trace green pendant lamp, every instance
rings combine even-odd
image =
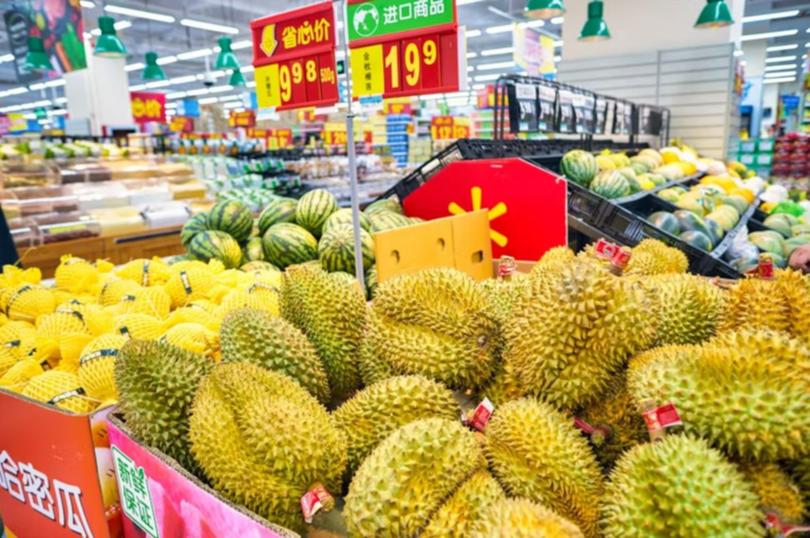
[[[534,19],[551,19],[551,18],[563,15],[565,12],[564,4],[563,0],[529,0],[524,11],[525,15]]]
[[[44,43],[42,38],[32,36],[27,39],[28,45],[28,51],[25,60],[26,65],[32,70],[40,70],[51,71],[54,69],[47,54],[44,49]]]
[[[218,40],[220,51],[215,62],[215,69],[219,70],[228,69],[239,69],[240,65],[236,57],[231,48],[231,39],[228,37],[220,37]]]
[[[145,54],[145,60],[146,64],[143,71],[142,78],[145,81],[150,81],[165,80],[166,76],[160,65],[157,64],[158,54],[150,51]]]
[[[246,86],[246,81],[239,68],[233,70],[229,81],[229,85],[233,87],[242,87]]]
[[[702,10],[699,17],[694,26],[696,28],[717,28],[729,26],[734,22],[729,8],[724,0],[707,0],[707,4]]]
[[[127,51],[120,39],[118,38],[114,24],[114,18],[107,16],[99,16],[98,23],[101,34],[97,39],[95,49],[93,55],[110,58],[121,58],[126,57]]]
[[[588,5],[588,18],[582,29],[578,40],[587,42],[608,40],[611,36],[608,27],[604,19],[603,14],[604,4],[602,0],[591,0]]]

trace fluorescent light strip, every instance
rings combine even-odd
[[[494,56],[507,54],[511,54],[515,51],[513,47],[507,47],[503,48],[491,49],[484,50],[480,52],[481,56]]]
[[[760,15],[749,16],[743,17],[742,22],[747,23],[779,19],[794,17],[800,14],[800,10],[788,10],[790,11],[777,12]]]
[[[799,45],[797,44],[793,44],[789,45],[783,45],[767,47],[765,52],[776,52],[781,51],[792,50],[797,49]]]
[[[766,79],[771,78],[782,78],[790,76],[795,76],[796,72],[795,68],[788,70],[784,71],[772,72],[768,72],[764,75]]]
[[[65,80],[63,79],[56,79],[43,83],[47,87],[57,87],[64,86],[65,84]]]
[[[545,23],[542,19],[538,19],[527,23],[522,23],[521,26],[527,28],[537,28],[542,27],[546,24]]]
[[[96,7],[94,2],[93,2],[89,0],[80,0],[80,6],[87,9],[92,9]]]
[[[743,42],[767,39],[774,38],[794,36],[794,35],[798,34],[798,29],[792,29],[794,30],[789,30],[769,32],[755,34],[741,35],[741,41]]]
[[[176,55],[179,60],[187,60],[209,56],[214,52],[209,48],[199,49],[199,50],[180,53]]]
[[[485,75],[480,75],[475,77],[474,80],[477,82],[481,82],[492,81],[496,80],[502,76],[501,74],[489,74]]]
[[[224,96],[219,98],[219,102],[224,102],[238,100],[242,100],[243,96],[241,95],[231,95],[229,96]]]
[[[231,46],[232,50],[239,50],[247,48],[251,48],[253,44],[251,40],[241,40],[239,41],[233,42]]]
[[[188,76],[176,77],[169,80],[171,85],[176,85],[185,84],[198,81],[196,75],[186,75]]]
[[[168,23],[173,23],[177,20],[173,16],[146,11],[138,9],[133,9],[122,6],[108,4],[104,6],[104,10],[111,13],[129,16],[132,17],[146,19],[159,22]]]
[[[159,65],[164,65],[168,64],[175,63],[179,60],[176,56],[167,56],[165,57],[159,57],[156,62]]]
[[[37,83],[29,85],[29,89],[32,91],[36,91],[41,90],[45,88],[45,84],[43,83]]]
[[[550,19],[550,23],[554,25],[559,25],[563,24],[564,20],[564,17],[560,16],[556,17],[554,17]]]
[[[64,104],[67,102],[67,98],[65,97],[59,97],[55,99],[54,98],[54,103],[59,104]]]
[[[221,85],[223,86],[218,86],[210,88],[209,89],[209,93],[221,93],[225,92],[230,91],[234,88],[233,87],[229,85]]]
[[[795,82],[797,78],[794,77],[790,78],[776,78],[770,79],[772,78],[766,79],[764,80],[764,84],[786,83]]]
[[[190,90],[186,92],[186,96],[190,97],[208,94],[209,90],[206,88],[202,88],[198,89]]]
[[[115,30],[123,30],[128,28],[132,26],[132,23],[129,21],[119,21],[114,23]],[[96,36],[101,36],[101,31],[98,27],[90,32],[91,35]]]
[[[130,64],[125,66],[125,71],[128,72],[139,70],[144,68],[145,66],[146,65],[140,62],[136,62],[138,63]]]
[[[256,69],[255,68],[253,65],[248,65],[246,66],[240,68],[240,69],[243,74],[246,73],[252,72]]]
[[[560,62],[562,59],[563,58],[559,55],[555,55],[553,59],[554,62]]]
[[[515,67],[515,63],[512,61],[506,62],[498,62],[486,64],[480,64],[476,66],[476,69],[480,71],[497,70],[501,70]]]
[[[234,27],[190,19],[185,18],[180,20],[180,24],[187,27],[214,32],[228,34],[239,34],[239,29]]]
[[[456,4],[459,6],[466,5],[474,4],[482,1],[484,0],[457,0]]]
[[[170,100],[177,99],[181,99],[186,97],[187,93],[188,92],[172,92],[174,93],[170,93],[166,94],[166,99]]]
[[[514,24],[508,24],[504,25],[490,27],[485,30],[487,34],[494,34],[512,32],[514,28]]]
[[[564,43],[564,41],[562,40],[558,40],[553,42],[553,46],[556,48],[557,47],[562,47]]]
[[[130,89],[132,91],[138,91],[146,88],[146,84],[137,84],[139,85],[130,86],[129,90]]]
[[[473,38],[481,36],[482,34],[481,30],[475,29],[471,30],[469,30],[465,32],[465,36],[468,38]]]
[[[153,89],[151,88],[156,88],[165,87],[171,85],[171,82],[167,80],[158,80],[160,81],[156,81],[150,82],[145,84],[146,88]]]
[[[217,102],[219,98],[213,97],[206,97],[208,98],[203,98],[198,100],[199,104],[201,105],[212,104]]]
[[[10,62],[14,60],[14,58],[13,54],[7,54],[3,55],[0,55],[0,63],[5,63]]]
[[[773,65],[765,66],[764,71],[767,72],[772,71],[785,70],[794,69],[795,67],[794,65],[790,64],[780,64],[782,65],[777,64],[779,65]]]
[[[771,63],[778,63],[791,61],[795,61],[797,58],[796,54],[791,56],[787,56],[775,57],[766,58],[765,61],[766,64]]]
[[[22,86],[21,87],[13,88],[4,91],[0,91],[0,97],[23,94],[28,92],[30,90],[26,87]]]
[[[736,49],[733,54],[736,58],[737,57],[744,55],[744,53],[742,50],[738,49]]]
[[[257,87],[256,86],[256,82],[254,81],[249,81],[248,83],[247,81],[246,87],[251,88]]]
[[[469,59],[478,57],[478,53],[474,52],[467,52],[466,54],[466,58]]]

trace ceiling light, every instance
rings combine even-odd
[[[47,54],[44,49],[44,43],[42,37],[28,36],[28,51],[25,60],[26,66],[33,70],[53,71],[53,67]]]
[[[166,99],[181,99],[185,97],[186,97],[187,93],[182,91],[180,92],[175,92],[169,93],[166,95]]]
[[[148,89],[163,87],[171,85],[171,83],[167,80],[157,80],[159,81],[150,82],[145,84],[146,88],[150,88]]]
[[[531,28],[537,28],[542,27],[546,24],[545,23],[542,19],[538,19],[527,23],[522,23],[521,25],[522,27]]]
[[[765,72],[774,71],[781,71],[793,69],[795,68],[795,66],[791,64],[784,64],[780,65],[779,64],[775,65],[765,66],[764,70]]]
[[[481,30],[475,29],[471,30],[469,30],[465,32],[465,36],[468,38],[473,38],[481,36],[482,34]]]
[[[604,8],[604,4],[602,0],[591,0],[588,4],[588,18],[582,28],[579,38],[580,41],[589,42],[603,41],[611,38],[611,36],[603,15]]]
[[[140,84],[138,85],[130,86],[130,91],[138,91],[146,88],[146,84]]]
[[[30,90],[26,87],[22,86],[21,87],[13,88],[4,91],[0,91],[0,96],[5,97],[5,96],[25,94]]]
[[[487,34],[496,34],[501,33],[512,32],[514,28],[514,24],[505,24],[507,25],[502,25],[489,27],[485,30]]]
[[[198,100],[199,104],[203,105],[216,103],[219,99],[215,97],[206,97],[208,98],[203,98]]]
[[[474,80],[477,82],[481,82],[492,81],[496,80],[502,76],[501,74],[489,74],[485,75],[480,75],[475,77]]]
[[[197,89],[186,91],[186,95],[190,97],[195,96],[203,95],[209,93],[209,90],[206,88],[199,88],[201,89]]]
[[[133,9],[121,6],[108,4],[104,6],[104,10],[111,13],[146,19],[159,22],[170,23],[174,23],[176,19],[173,16],[146,11],[139,9]]]
[[[773,72],[766,72],[764,76],[767,80],[767,78],[783,78],[793,76],[795,76],[796,72],[795,68],[791,68],[793,69],[788,70]]]
[[[525,15],[531,18],[542,19],[548,19],[561,16],[565,13],[565,9],[563,0],[528,0],[527,4],[524,10]]]
[[[157,65],[165,65],[173,63],[176,63],[179,59],[175,56],[168,56],[164,57],[160,57],[157,61]]]
[[[794,17],[800,14],[800,10],[790,10],[786,11],[778,12],[764,14],[760,15],[749,16],[743,17],[742,22],[747,23],[770,20]]]
[[[63,79],[56,79],[43,83],[47,87],[57,87],[64,86],[65,84],[65,80]]]
[[[158,62],[158,57],[157,53],[150,51],[145,54],[145,58],[146,64],[141,78],[146,81],[163,80],[166,78],[165,74]]]
[[[556,56],[554,56],[553,61],[556,62],[560,62],[562,59],[562,57],[558,55]]]
[[[796,78],[794,77],[790,77],[792,78],[769,78],[764,80],[764,84],[785,83],[795,82]]]
[[[177,60],[188,60],[207,56],[213,53],[212,49],[209,48],[199,49],[200,50],[186,52],[177,54]]]
[[[553,46],[556,48],[558,47],[562,47],[564,43],[563,40],[558,40],[553,42]]]
[[[478,57],[478,53],[474,52],[467,52],[466,54],[466,58],[469,59]]]
[[[766,50],[768,52],[776,52],[781,51],[792,50],[796,49],[800,45],[796,44],[792,44],[790,45],[783,45],[767,47]]]
[[[196,82],[197,78],[196,75],[186,75],[188,76],[177,77],[170,79],[170,83],[173,85],[188,84],[186,83]]]
[[[508,54],[512,54],[514,51],[514,47],[505,47],[503,48],[489,49],[481,51],[480,54],[482,56],[492,56]]]
[[[206,30],[219,33],[230,34],[239,34],[239,29],[234,27],[190,19],[185,18],[180,20],[180,24],[188,27],[202,30]]]
[[[246,48],[250,48],[254,45],[253,44],[251,40],[241,40],[239,41],[234,42],[231,46],[232,50],[241,50]]]
[[[791,56],[769,57],[765,59],[765,64],[772,63],[779,63],[784,62],[793,61],[797,59],[796,54]]]
[[[209,88],[209,93],[221,93],[225,92],[230,91],[233,89],[230,85],[220,85],[222,86],[218,86]]]
[[[0,63],[4,63],[13,61],[14,59],[14,55],[12,54],[7,54],[3,55],[0,55]]]
[[[742,35],[740,39],[743,42],[766,39],[784,37],[795,36],[798,32],[797,28],[792,30],[788,30],[768,32],[762,33]]]
[[[140,62],[136,62],[138,63],[130,64],[125,66],[125,71],[128,72],[139,70],[146,66],[144,64]]]
[[[251,81],[246,84],[246,87],[251,88],[255,87],[256,86],[256,82],[255,81]]]
[[[563,24],[564,20],[564,17],[560,16],[556,17],[551,18],[550,23],[554,25],[559,25]]]
[[[509,69],[510,68],[515,67],[514,61],[509,61],[507,62],[499,62],[484,64],[480,64],[476,66],[476,69],[480,71]]]
[[[725,27],[731,25],[734,21],[729,8],[724,0],[707,0],[706,4],[699,15],[699,17],[694,25],[695,28],[704,29],[709,29]]]
[[[87,9],[91,9],[95,8],[95,3],[89,0],[80,0],[80,6]]]
[[[218,42],[220,51],[215,62],[214,69],[239,69],[240,65],[236,57],[231,48],[231,39],[228,37],[221,37],[216,41]]]
[[[744,55],[744,52],[740,49],[735,49],[733,53],[734,56],[737,57]]]
[[[467,5],[481,2],[482,0],[457,0],[456,4],[459,6],[463,5]]]

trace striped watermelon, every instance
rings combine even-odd
[[[240,269],[245,272],[260,272],[265,271],[276,272],[280,272],[280,269],[274,265],[268,262],[264,261],[251,261],[241,266]]]
[[[283,269],[290,265],[318,259],[318,243],[315,237],[303,227],[290,223],[279,223],[269,227],[262,239],[266,260]]]
[[[187,247],[195,235],[199,233],[207,230],[207,219],[208,217],[206,213],[199,213],[189,218],[187,222],[184,225],[181,232],[181,241],[182,245]]]
[[[560,165],[560,169],[564,176],[578,184],[587,188],[598,172],[598,167],[596,159],[591,153],[583,150],[573,150],[566,153],[562,158]]]
[[[353,226],[346,224],[337,224],[324,232],[318,246],[318,256],[324,269],[331,272],[341,271],[351,274],[355,274],[354,235]],[[374,241],[369,233],[361,229],[361,246],[364,271],[374,263]]]
[[[400,214],[389,211],[379,210],[368,215],[369,220],[371,224],[371,230],[375,232],[404,227],[413,224],[410,218]]]
[[[605,170],[598,173],[590,185],[590,189],[594,192],[605,198],[611,199],[620,198],[629,195],[631,190],[627,179],[621,174],[615,170]]]
[[[262,239],[258,237],[250,237],[242,250],[243,252],[243,263],[254,261],[264,261],[265,259],[262,242]]]
[[[188,247],[189,253],[197,259],[207,261],[214,259],[221,261],[226,268],[232,268],[239,267],[242,259],[242,251],[235,239],[225,232],[213,230],[208,230],[195,235]]]
[[[294,222],[295,216],[295,212],[298,201],[290,198],[279,197],[270,201],[260,215],[258,220],[259,234],[263,235],[269,227],[275,224],[283,222]]]
[[[376,292],[378,283],[377,278],[377,272],[376,265],[372,264],[367,270],[365,274],[365,282],[367,290],[367,299],[372,300]]]
[[[214,205],[208,214],[207,224],[209,229],[222,231],[229,234],[238,242],[243,242],[249,237],[253,228],[253,217],[249,208],[240,202],[228,200],[220,202]]]
[[[399,202],[391,198],[377,200],[371,203],[364,209],[364,213],[369,214],[369,215],[378,211],[390,211],[402,215],[404,212]]]
[[[353,225],[353,217],[351,208],[343,208],[338,210],[328,218],[323,227],[322,233],[326,233],[332,226],[343,224]],[[359,216],[360,225],[363,230],[370,231],[371,229],[371,222],[368,216],[361,212]]]
[[[315,189],[304,194],[298,202],[295,212],[295,222],[317,237],[320,237],[324,223],[338,208],[338,204],[334,195],[330,192],[324,189]]]

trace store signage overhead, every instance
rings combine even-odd
[[[276,15],[265,17],[251,22],[257,99],[259,108],[272,108],[280,110],[307,107],[332,105],[338,101],[338,91],[335,52],[336,47],[334,11],[331,0]]]
[[[141,124],[151,122],[165,123],[166,119],[165,109],[166,99],[165,94],[157,92],[146,92],[134,91],[130,93],[132,113],[133,118],[136,123]]]
[[[459,43],[455,0],[348,0],[346,20],[348,27],[353,98],[375,95],[393,97],[458,91],[460,82]]]

